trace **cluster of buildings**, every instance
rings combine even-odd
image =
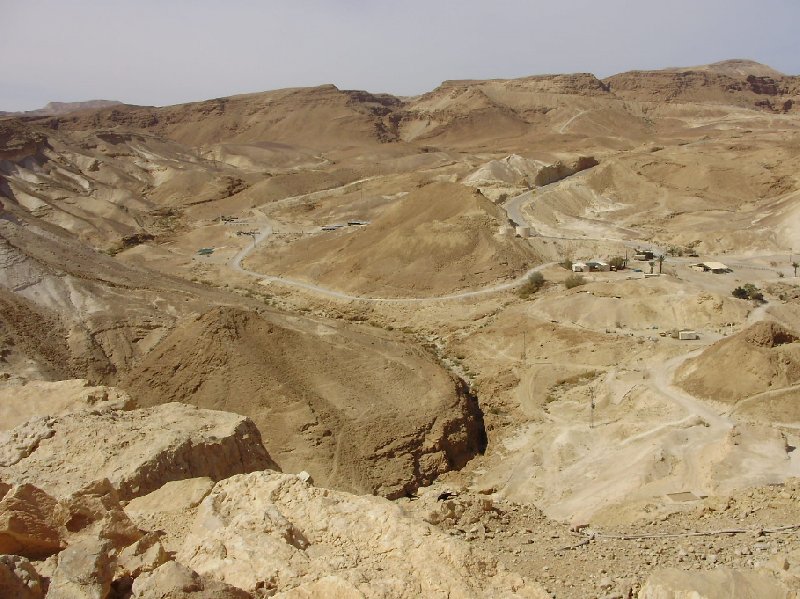
[[[584,262],[580,261],[572,263],[572,272],[606,272],[611,270],[609,263],[598,259],[594,259]]]
[[[370,221],[358,220],[349,220],[346,224],[342,223],[332,224],[325,225],[321,227],[321,231],[334,231],[343,228],[347,226],[365,226],[371,223]]]

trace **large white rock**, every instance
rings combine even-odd
[[[452,599],[478,597],[547,597],[540,587],[506,571],[492,558],[426,524],[407,518],[396,504],[379,497],[353,495],[310,486],[296,476],[265,471],[235,476],[218,483],[200,505],[192,528],[176,558],[199,573],[255,593],[276,593],[280,596],[297,598],[314,596],[355,597],[448,597]]]
[[[666,568],[652,573],[638,595],[639,599],[787,599],[794,596],[787,587],[768,573],[724,568],[700,572]]]
[[[149,493],[169,481],[204,476],[219,480],[235,474],[277,467],[264,448],[259,431],[250,419],[231,413],[200,409],[183,404],[171,403],[148,409],[128,411],[117,410],[73,413],[30,421],[10,431],[0,432],[0,479],[13,484],[31,483],[57,498],[64,497],[95,481],[108,479],[123,500]]]
[[[86,539],[68,547],[58,555],[58,562],[55,572],[51,578],[49,587],[46,597],[50,599],[106,599],[109,593],[113,577],[115,564],[111,554],[112,547],[109,542],[101,539]]]
[[[249,599],[250,595],[242,590],[220,582],[204,578],[182,564],[172,561],[164,564],[153,571],[139,576],[132,584],[132,598],[139,599]]]

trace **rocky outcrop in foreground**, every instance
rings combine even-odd
[[[797,596],[782,582],[766,571],[758,571],[736,570],[728,568],[720,568],[715,570],[700,572],[691,572],[675,569],[661,569],[652,574],[638,595],[639,599],[789,599]]]
[[[71,494],[93,481],[108,479],[121,498],[128,499],[154,491],[169,481],[204,476],[219,480],[235,474],[277,467],[262,444],[260,433],[251,420],[238,415],[172,403],[148,409],[128,411],[102,410],[35,419],[6,432],[0,432],[0,480],[14,484],[32,484],[56,498]]]
[[[0,589],[0,596],[43,598],[169,597],[174,598],[318,597],[392,597],[447,596],[453,598],[492,597],[545,598],[539,586],[509,572],[493,557],[415,518],[387,499],[316,488],[304,476],[284,474],[266,469],[273,465],[250,420],[231,414],[202,410],[180,404],[169,404],[149,410],[80,412],[33,420],[4,434],[0,447],[4,461],[0,476],[11,484],[0,481],[0,554]]]
[[[201,504],[191,530],[176,558],[202,575],[222,581],[253,593],[265,592],[280,597],[336,596],[341,597],[545,597],[539,588],[504,570],[495,559],[425,524],[407,517],[400,508],[383,498],[355,495],[313,487],[296,476],[264,471],[231,477],[218,483]]]

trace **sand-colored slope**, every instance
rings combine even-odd
[[[143,232],[160,233],[154,213],[161,209],[198,205],[231,196],[249,186],[248,173],[239,173],[226,166],[200,159],[191,149],[172,141],[147,134],[101,132],[48,133],[46,140],[28,149],[26,154],[0,162],[0,195],[43,220],[61,227],[100,249],[114,247],[123,237]]]
[[[245,262],[249,269],[267,273],[306,279],[323,285],[364,294],[395,296],[427,296],[440,295],[467,288],[476,288],[521,274],[537,260],[529,247],[511,237],[497,237],[498,226],[506,221],[501,210],[474,189],[454,183],[431,183],[413,191],[390,206],[368,226],[361,228],[348,227],[334,232],[324,232],[279,249],[266,245]]]
[[[603,81],[615,96],[628,100],[647,102],[683,102],[712,103],[753,107],[773,111],[788,112],[792,110],[797,94],[797,82],[795,77],[788,77],[766,66],[750,61],[725,61],[708,65],[652,71],[630,71],[609,77]]]
[[[162,135],[186,145],[205,146],[225,142],[232,143],[269,142],[328,149],[350,145],[378,144],[394,138],[390,124],[382,118],[392,107],[401,104],[400,100],[391,96],[375,95],[364,92],[341,91],[331,84],[310,88],[296,88],[222,98],[161,108],[121,106],[62,119],[61,127],[69,129],[89,129],[119,127],[124,129],[145,130]]]
[[[800,155],[794,137],[788,131],[784,134],[768,133],[753,134],[746,144],[724,131],[714,133],[722,139],[703,139],[605,157],[597,167],[535,197],[527,211],[537,224],[536,230],[545,235],[579,238],[585,235],[621,239],[653,238],[665,246],[695,244],[700,252],[724,252],[791,247],[791,240],[798,229],[797,219],[799,179],[796,174]],[[749,126],[769,126],[767,120],[756,120]]]
[[[580,145],[586,152],[588,135],[593,137],[589,147],[615,147],[630,137],[638,139],[651,132],[646,131],[645,122],[634,106],[624,105],[608,91],[603,83],[591,74],[549,75],[510,80],[466,81],[446,82],[436,89],[409,102],[404,107],[398,131],[403,139],[449,147],[458,147],[497,151],[500,147],[515,151],[529,151],[532,145],[544,154],[564,150],[565,136],[568,143],[574,141],[573,136],[582,140]]]
[[[776,323],[763,321],[757,323],[737,334],[713,344],[697,357],[686,362],[676,373],[676,379],[682,388],[696,396],[726,402],[734,402],[769,391],[777,392],[783,388],[796,385],[800,380],[800,336]],[[769,403],[769,397],[763,397],[763,403]]]
[[[663,330],[687,328],[703,330],[720,328],[731,322],[741,322],[746,317],[747,309],[741,301],[700,290],[666,276],[655,278],[624,280],[625,274],[621,273],[617,279],[591,283],[562,293],[548,295],[539,299],[531,309],[545,318],[556,321],[575,324],[593,330],[613,329],[642,330],[657,328]]]
[[[454,467],[461,467],[483,444],[482,421],[475,403],[458,384],[425,353],[386,333],[366,333],[345,325],[263,315],[232,309],[215,309],[178,327],[130,373],[123,385],[142,406],[178,401],[248,415],[255,421],[271,454],[285,471],[309,471],[320,485],[399,497]]]
[[[676,71],[687,70],[711,72],[718,74],[727,75],[733,77],[745,77],[749,76],[778,78],[787,76],[785,74],[767,65],[752,60],[744,59],[730,59],[705,65],[701,65],[682,69],[664,69],[668,71]]]
[[[180,315],[205,310],[210,303],[228,303],[247,304],[249,300],[189,283],[180,279],[123,263],[105,254],[94,251],[62,229],[27,214],[18,206],[3,201],[0,217],[0,289],[15,299],[4,300],[3,320],[7,320],[9,351],[32,360],[32,371],[21,371],[31,378],[77,377],[90,379],[94,383],[110,383],[135,360],[149,351]]]
[[[36,306],[32,301],[4,289],[0,288],[0,373],[32,374],[36,376],[48,379],[68,378],[72,372],[66,339],[67,335],[63,324],[54,313]]]

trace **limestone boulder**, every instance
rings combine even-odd
[[[68,547],[59,554],[57,566],[51,579],[46,598],[51,599],[106,599],[110,592],[115,568],[115,561],[112,555],[112,546],[110,542],[100,539],[87,538]]]
[[[670,568],[665,568],[652,573],[638,595],[639,599],[729,599],[733,597],[737,599],[789,599],[794,596],[784,584],[766,572],[720,568],[708,571],[687,571]]]
[[[135,498],[128,502],[125,508],[127,513],[167,513],[184,511],[195,507],[210,493],[214,486],[214,481],[208,477],[194,478],[168,482],[158,489],[148,494]]]
[[[52,497],[34,485],[24,484],[11,487],[0,501],[0,553],[11,553],[36,559],[40,559],[56,554],[66,546],[88,538],[108,540],[116,550],[126,547],[141,538],[143,534],[128,517],[122,508],[115,490],[107,479],[89,485],[73,494],[59,500]]]
[[[61,508],[61,522],[63,533],[70,544],[80,537],[89,537],[109,540],[116,549],[125,547],[141,538],[142,534],[124,511],[116,491],[108,479],[90,483],[75,493],[60,500]]]
[[[57,498],[65,497],[93,482],[108,479],[123,501],[154,491],[169,481],[206,476],[216,481],[236,474],[277,467],[264,447],[258,430],[248,418],[225,412],[200,409],[177,402],[140,410],[103,410],[73,413],[34,420],[5,433],[5,438],[0,438],[0,479],[13,484],[31,483]]]
[[[37,559],[58,553],[65,545],[60,525],[62,514],[60,504],[45,492],[30,483],[10,487],[0,501],[0,553],[19,555]]]
[[[160,535],[155,533],[148,533],[139,540],[125,548],[118,554],[116,579],[127,577],[134,579],[146,572],[152,571],[170,560],[169,555],[164,549],[159,539]]]
[[[495,559],[427,525],[404,515],[401,509],[386,499],[370,496],[359,496],[313,487],[296,476],[263,471],[231,477],[218,483],[200,505],[194,523],[176,559],[199,573],[255,593],[275,594],[282,597],[332,596],[337,597],[393,597],[447,596],[452,599],[479,597],[547,597],[540,587],[504,570]]]
[[[170,481],[154,492],[132,499],[125,507],[125,512],[136,525],[142,530],[159,532],[159,541],[166,551],[173,552],[179,550],[195,516],[199,504],[211,491],[215,483],[209,477],[203,477],[176,481]]]
[[[143,574],[135,579],[132,586],[132,597],[144,599],[158,598],[163,599],[248,599],[252,596],[243,590],[221,582],[201,576],[196,572],[177,562],[171,561],[166,563],[149,573]]]
[[[26,558],[15,555],[0,555],[0,597],[4,597],[19,599],[42,599],[45,593],[43,581],[32,564]]]
[[[11,467],[32,454],[43,440],[50,438],[55,433],[53,425],[54,419],[46,416],[30,420],[8,431],[0,431],[0,469]]]

